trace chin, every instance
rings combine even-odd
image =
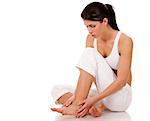
[[[96,36],[94,37],[96,38],[100,38],[102,36],[98,35]]]
[[[97,38],[99,37],[95,35],[94,37]]]

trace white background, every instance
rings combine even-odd
[[[0,3],[0,120],[3,121],[9,120],[20,121],[39,121],[52,121],[54,116],[49,112],[48,105],[53,104],[50,94],[52,87],[56,84],[70,84],[75,85],[78,77],[78,71],[75,66],[85,46],[85,40],[87,33],[87,31],[80,16],[82,10],[91,0],[66,0],[62,1],[38,0],[1,0]],[[132,37],[134,44],[132,69],[133,75],[133,101],[128,111],[133,121],[148,120],[149,116],[150,101],[148,91],[150,90],[149,85],[149,66],[150,68],[149,59],[150,55],[148,51],[150,51],[149,46],[149,38],[150,16],[149,14],[150,8],[147,0],[123,0],[99,0],[100,2],[109,3],[113,5],[115,9],[117,22],[121,31]]]

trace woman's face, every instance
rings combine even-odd
[[[87,28],[89,32],[93,37],[97,38],[101,35],[104,28],[103,22],[98,21],[84,20],[84,23]]]

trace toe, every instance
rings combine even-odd
[[[55,112],[62,113],[62,109],[60,108],[51,108],[51,110]]]

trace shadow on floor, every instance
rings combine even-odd
[[[76,118],[73,116],[67,116],[57,115],[55,119],[55,121],[131,121],[131,119],[130,115],[126,112],[116,112],[104,111],[104,114],[100,117],[96,117],[96,118],[89,116],[87,116],[83,118]]]

